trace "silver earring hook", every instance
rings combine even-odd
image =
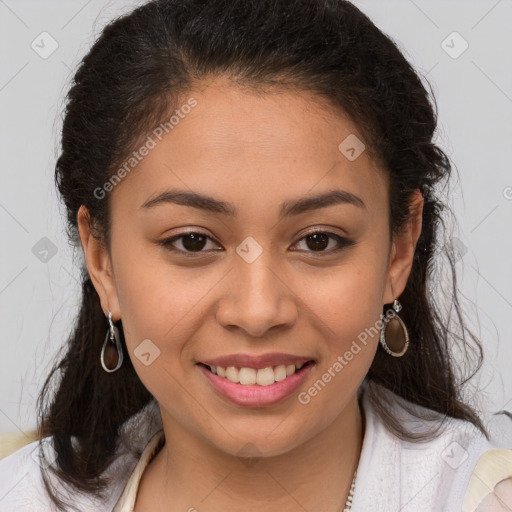
[[[112,314],[110,310],[108,316],[109,316],[108,321],[109,321],[110,337],[110,338],[113,343],[115,339],[114,326],[112,319]]]

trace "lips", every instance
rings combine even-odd
[[[304,356],[282,353],[268,353],[259,355],[241,354],[235,354],[223,356],[211,359],[206,359],[199,362],[205,365],[212,366],[220,366],[225,368],[230,366],[260,369],[271,366],[286,365],[299,365],[304,364],[310,361],[316,362],[315,359],[309,356]]]
[[[245,383],[233,381],[214,373],[204,363],[197,363],[197,367],[201,375],[206,379],[206,383],[212,386],[216,394],[239,406],[248,407],[266,407],[276,405],[292,396],[299,387],[307,380],[316,365],[311,358],[311,363],[305,363],[299,371],[294,371],[282,379],[272,382],[268,379],[268,375],[264,375],[263,382],[257,377],[260,382],[250,383],[255,379],[248,379],[248,375],[243,375],[242,379]],[[240,370],[248,374],[257,370],[246,367]],[[235,377],[239,370],[231,366],[226,371],[234,370]],[[283,369],[284,365],[279,364],[277,368]],[[257,374],[266,370],[258,369]],[[222,367],[216,366],[218,372]],[[292,369],[296,368],[290,365]]]

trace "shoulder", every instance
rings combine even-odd
[[[6,457],[0,460],[0,507],[2,512],[21,511],[55,511],[45,492],[41,474],[41,460],[39,456],[39,441],[33,441]],[[47,443],[43,439],[42,446]]]
[[[367,395],[363,400],[365,415],[368,420],[361,458],[361,467],[369,475],[361,478],[362,489],[368,496],[360,499],[362,510],[368,510],[379,496],[386,496],[387,503],[400,509],[400,503],[409,503],[405,510],[419,510],[460,511],[469,482],[475,467],[482,455],[497,446],[492,439],[488,440],[484,434],[470,422],[448,416],[405,400],[386,389],[380,387],[378,395]],[[405,436],[393,431],[377,412],[376,402],[381,408],[384,404],[384,414],[390,416],[401,429],[410,435]],[[373,384],[374,391],[378,388]]]
[[[59,512],[47,492],[43,477],[44,472],[53,492],[79,510],[101,512],[111,511],[121,495],[125,486],[135,469],[146,446],[156,433],[163,428],[157,402],[153,399],[140,411],[126,421],[121,427],[114,459],[102,475],[108,483],[108,489],[103,497],[85,493],[70,488],[57,478],[48,465],[56,464],[56,457],[51,436],[30,443],[0,460],[0,512]],[[42,452],[46,457],[40,457]]]
[[[72,504],[79,510],[93,510],[97,512],[106,512],[111,510],[118,498],[137,461],[137,453],[121,449],[112,463],[103,474],[109,484],[108,490],[104,497],[84,493],[75,489],[71,489],[58,479],[49,466],[55,464],[55,453],[53,449],[52,437],[47,437],[40,441],[30,443],[0,461],[0,512],[58,512],[58,509],[47,492],[42,473],[45,472],[48,481],[54,493],[66,503]]]
[[[470,422],[465,420],[455,418],[418,404],[408,401],[384,387],[372,382],[368,389],[369,393],[364,397],[363,402],[366,411],[371,414],[381,435],[390,436],[404,450],[411,450],[416,453],[434,448],[443,450],[455,442],[460,444],[465,450],[472,446],[481,448],[481,453],[492,446],[487,440],[483,432]],[[406,435],[391,430],[384,422],[376,407],[377,401],[380,409],[385,408],[385,415],[392,418],[394,424],[399,426]],[[453,444],[451,448],[458,448]]]

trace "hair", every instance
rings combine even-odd
[[[433,141],[437,125],[437,105],[394,41],[379,30],[367,16],[346,0],[154,0],[109,23],[79,65],[67,96],[60,151],[55,168],[55,182],[67,212],[67,235],[78,250],[80,243],[76,217],[81,204],[87,207],[94,235],[110,251],[109,195],[101,199],[93,192],[104,185],[150,130],[169,117],[193,86],[213,77],[226,77],[238,85],[263,92],[276,88],[310,92],[353,119],[364,139],[367,151],[389,178],[389,235],[399,234],[410,218],[409,201],[416,188],[423,194],[422,230],[415,250],[411,272],[401,299],[403,306],[401,316],[412,339],[407,353],[399,359],[388,356],[379,346],[363,385],[375,383],[404,399],[449,417],[465,420],[489,437],[476,411],[462,399],[463,380],[458,378],[450,350],[459,342],[467,359],[468,342],[473,342],[478,372],[484,356],[478,338],[466,327],[457,296],[454,252],[441,247],[449,262],[452,288],[449,301],[455,311],[460,334],[449,330],[448,322],[432,296],[439,283],[436,279],[440,227],[444,227],[443,212],[448,210],[436,190],[450,179],[451,167],[448,157]],[[64,484],[99,496],[108,484],[101,475],[114,459],[121,426],[154,398],[143,385],[128,357],[118,373],[106,374],[98,360],[108,324],[87,271],[84,265],[80,310],[62,356],[45,381],[38,400],[40,437],[52,435],[57,456],[56,465],[49,468]],[[373,404],[388,428],[402,438],[420,441],[426,438],[407,431],[391,412],[376,386],[371,395]],[[64,502],[51,492],[45,478],[45,486],[60,510],[65,510]],[[122,323],[117,322],[125,352]]]

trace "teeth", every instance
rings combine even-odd
[[[226,378],[232,382],[234,383],[238,383],[239,381],[239,371],[237,368],[233,367],[227,367],[226,370]]]
[[[287,377],[294,374],[295,372],[303,367],[305,363],[297,365],[292,364],[288,365],[279,365],[275,367],[270,366],[265,368],[259,369],[244,367],[238,368],[233,366],[225,367],[209,365],[210,370],[215,374],[228,380],[234,383],[239,383],[243,385],[253,385],[257,384],[261,386],[268,386],[283,380]]]

